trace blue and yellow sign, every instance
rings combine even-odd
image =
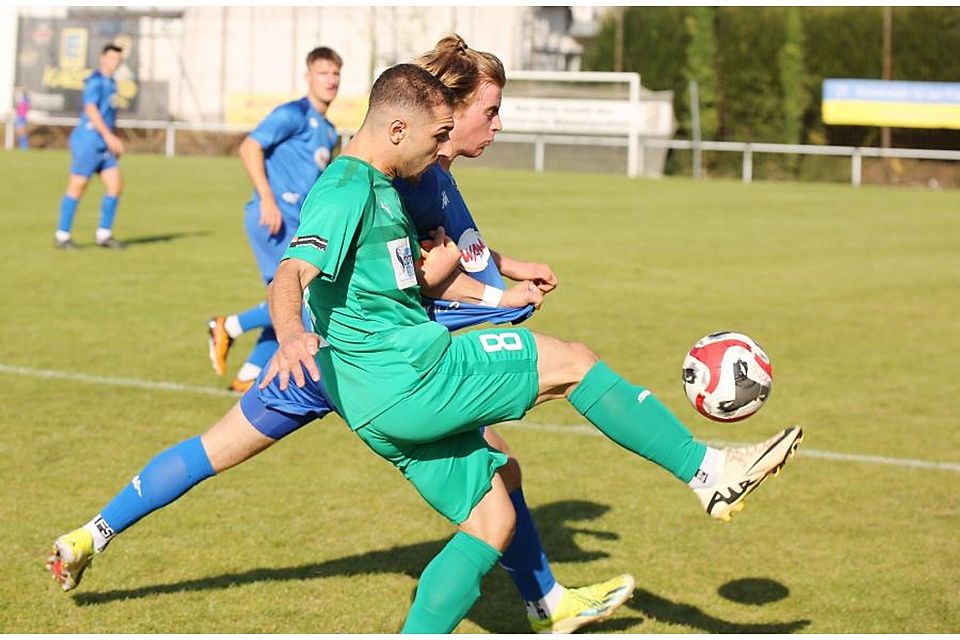
[[[919,82],[847,79],[827,79],[823,83],[822,120],[827,125],[858,125],[918,128],[960,129],[960,83]]]

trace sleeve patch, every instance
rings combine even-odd
[[[295,236],[292,240],[289,246],[293,248],[308,246],[312,247],[320,251],[324,251],[327,248],[328,240],[317,235],[308,235],[304,236]]]

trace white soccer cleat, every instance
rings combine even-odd
[[[728,522],[734,513],[744,509],[744,499],[769,477],[777,474],[789,458],[795,455],[796,450],[803,438],[803,432],[799,426],[793,425],[765,441],[755,445],[737,448],[726,448],[722,450],[724,454],[724,465],[720,479],[713,487],[693,489],[709,516]]]

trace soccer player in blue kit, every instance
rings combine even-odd
[[[116,83],[113,77],[122,60],[122,49],[114,44],[107,44],[102,50],[98,68],[85,79],[82,99],[83,105],[80,121],[70,136],[71,164],[67,188],[61,202],[59,223],[55,235],[55,248],[73,250],[78,248],[72,239],[71,231],[76,210],[92,174],[98,173],[105,186],[105,194],[102,199],[100,220],[95,237],[96,245],[104,248],[115,249],[123,248],[123,244],[113,238],[112,229],[123,184],[117,158],[124,153],[124,144],[114,132],[116,117]]]
[[[278,263],[298,226],[300,207],[309,189],[337,152],[340,142],[336,128],[325,116],[339,89],[342,58],[328,47],[316,47],[306,57],[308,91],[306,97],[278,106],[241,143],[239,153],[244,167],[254,186],[253,197],[245,206],[245,229],[259,269],[266,286],[272,281]],[[250,387],[278,346],[266,305],[262,303],[236,314],[214,317],[209,322],[209,356],[216,374],[223,375],[226,371],[226,359],[233,340],[246,331],[261,328],[259,338],[229,387],[240,394]]]
[[[478,157],[502,127],[498,115],[499,99],[493,103],[476,89],[491,82],[502,87],[505,82],[502,65],[493,55],[468,49],[459,37],[447,37],[417,61],[451,87],[465,107],[456,114],[451,155],[429,169],[416,184],[395,182],[426,246],[435,246],[434,252],[454,252],[462,268],[461,274],[424,294],[424,305],[431,317],[453,330],[486,322],[500,323],[525,321],[557,285],[557,278],[546,264],[516,260],[488,248],[448,169],[456,156]],[[302,388],[292,385],[282,392],[275,381],[266,389],[250,388],[222,419],[200,437],[191,438],[159,454],[87,524],[56,539],[47,566],[65,591],[75,588],[94,554],[102,552],[114,537],[150,513],[169,504],[204,479],[246,461],[304,425],[331,411],[322,386],[309,382]],[[529,624],[537,632],[569,632],[610,616],[633,592],[634,580],[628,573],[590,586],[568,589],[555,580],[524,497],[519,463],[512,455],[501,471],[517,514],[517,532],[501,560],[525,602]],[[482,435],[491,446],[509,454],[508,445],[494,429],[485,428]],[[507,289],[501,273],[520,283]],[[310,242],[310,238],[296,238],[292,244]],[[429,235],[440,226],[444,233]]]

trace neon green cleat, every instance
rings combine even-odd
[[[624,574],[605,582],[578,588],[566,589],[555,612],[547,618],[528,617],[532,630],[537,633],[571,633],[585,625],[603,620],[612,615],[616,609],[632,596],[635,586],[634,577],[629,574]]]
[[[46,563],[47,570],[51,571],[53,578],[60,584],[63,591],[70,591],[78,586],[83,574],[89,565],[94,555],[93,537],[87,530],[80,528],[63,535],[56,539]]]

